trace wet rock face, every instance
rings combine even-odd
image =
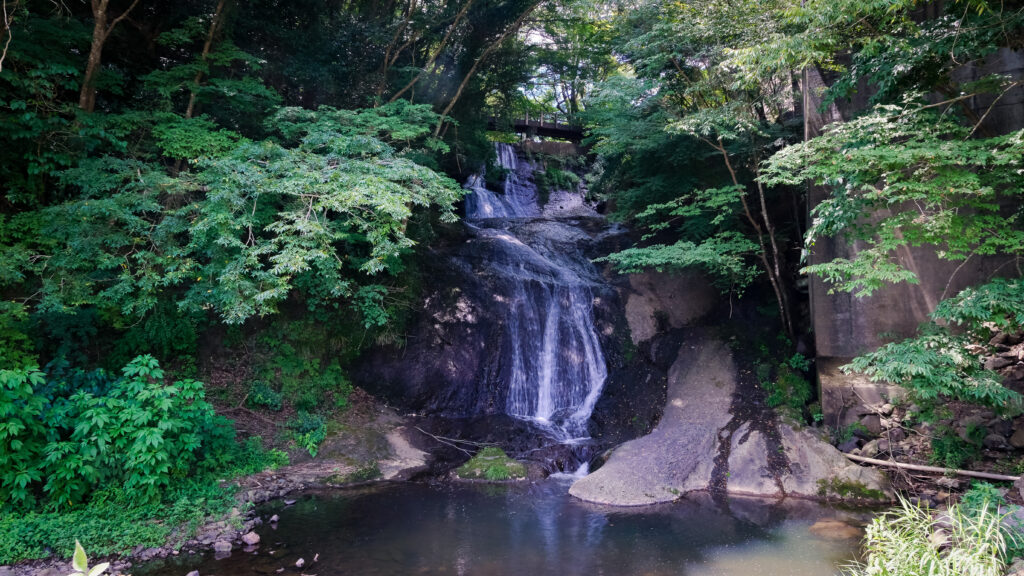
[[[503,164],[512,166],[504,195],[482,189],[482,179],[472,180],[463,238],[424,257],[427,285],[419,311],[403,346],[369,351],[351,373],[356,384],[410,412],[429,418],[434,431],[454,428],[477,440],[490,435],[485,420],[508,434],[499,440],[511,453],[537,448],[527,434],[507,425],[506,415],[554,429],[565,438],[593,437],[602,442],[618,441],[650,430],[659,416],[665,377],[634,353],[619,291],[611,282],[623,282],[616,275],[606,275],[590,260],[625,245],[624,230],[596,214],[578,194],[552,193],[550,204],[541,210],[530,182],[532,168],[504,147],[499,149]],[[451,426],[442,425],[437,418],[450,420]]]

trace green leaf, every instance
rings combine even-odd
[[[75,540],[75,549],[72,560],[72,567],[79,572],[85,573],[88,569],[86,552],[77,539]]]

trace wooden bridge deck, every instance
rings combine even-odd
[[[570,141],[578,144],[583,138],[583,130],[581,126],[553,121],[546,121],[542,119],[518,118],[511,121],[501,120],[491,116],[488,123],[489,128],[493,130],[512,128],[515,132],[551,138],[556,138]]]

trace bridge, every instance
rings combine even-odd
[[[582,141],[584,135],[582,126],[569,123],[553,115],[544,115],[532,118],[528,115],[511,119],[490,117],[488,121],[488,128],[492,130],[509,130],[524,134],[566,140],[578,144]]]

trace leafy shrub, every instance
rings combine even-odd
[[[188,379],[165,385],[159,363],[151,356],[139,356],[124,368],[122,377],[114,380],[101,370],[88,375],[75,371],[69,381],[48,381],[47,375],[33,367],[16,370],[0,370],[0,499],[16,506],[29,506],[44,496],[52,508],[65,507],[84,502],[96,489],[117,484],[140,501],[154,501],[172,482],[219,464],[213,456],[231,449],[233,432],[226,419],[216,415],[211,405],[204,400],[203,384]]]
[[[291,437],[299,446],[308,451],[311,456],[316,457],[320,443],[326,438],[326,431],[324,419],[318,415],[303,411],[300,411],[296,417],[288,423],[288,427],[291,433]]]
[[[886,345],[875,351],[854,359],[851,364],[841,368],[846,372],[854,371],[865,373],[874,381],[885,381],[895,383],[907,388],[916,403],[925,404],[940,402],[944,399],[951,398],[989,407],[1007,415],[1020,414],[1023,399],[1020,394],[1002,385],[1000,375],[990,370],[984,370],[976,355],[970,352],[971,339],[967,336],[951,334],[945,327],[932,326],[924,328],[919,336]]]
[[[994,510],[1006,505],[1006,500],[996,487],[989,483],[985,482],[974,482],[969,490],[968,490],[960,497],[960,506],[963,511],[968,512],[979,512],[987,507],[988,508]]]
[[[263,408],[279,412],[282,408],[282,395],[278,392],[272,389],[269,385],[262,381],[254,381],[251,385],[246,400],[246,404],[251,408]]]
[[[539,202],[541,206],[546,205],[550,196],[550,192],[557,190],[575,190],[581,180],[578,175],[572,172],[549,166],[546,170],[535,173],[535,180],[539,194]]]
[[[803,407],[811,398],[812,392],[810,383],[787,364],[778,366],[776,379],[761,383],[767,392],[766,405],[775,408],[781,408],[798,418],[802,415]]]
[[[311,412],[331,403],[342,408],[346,407],[352,388],[337,357],[326,361],[322,358],[342,346],[343,342],[335,342],[331,333],[324,330],[312,322],[280,322],[260,339],[265,348],[267,359],[259,372],[265,381],[278,383],[282,396],[299,410]]]

